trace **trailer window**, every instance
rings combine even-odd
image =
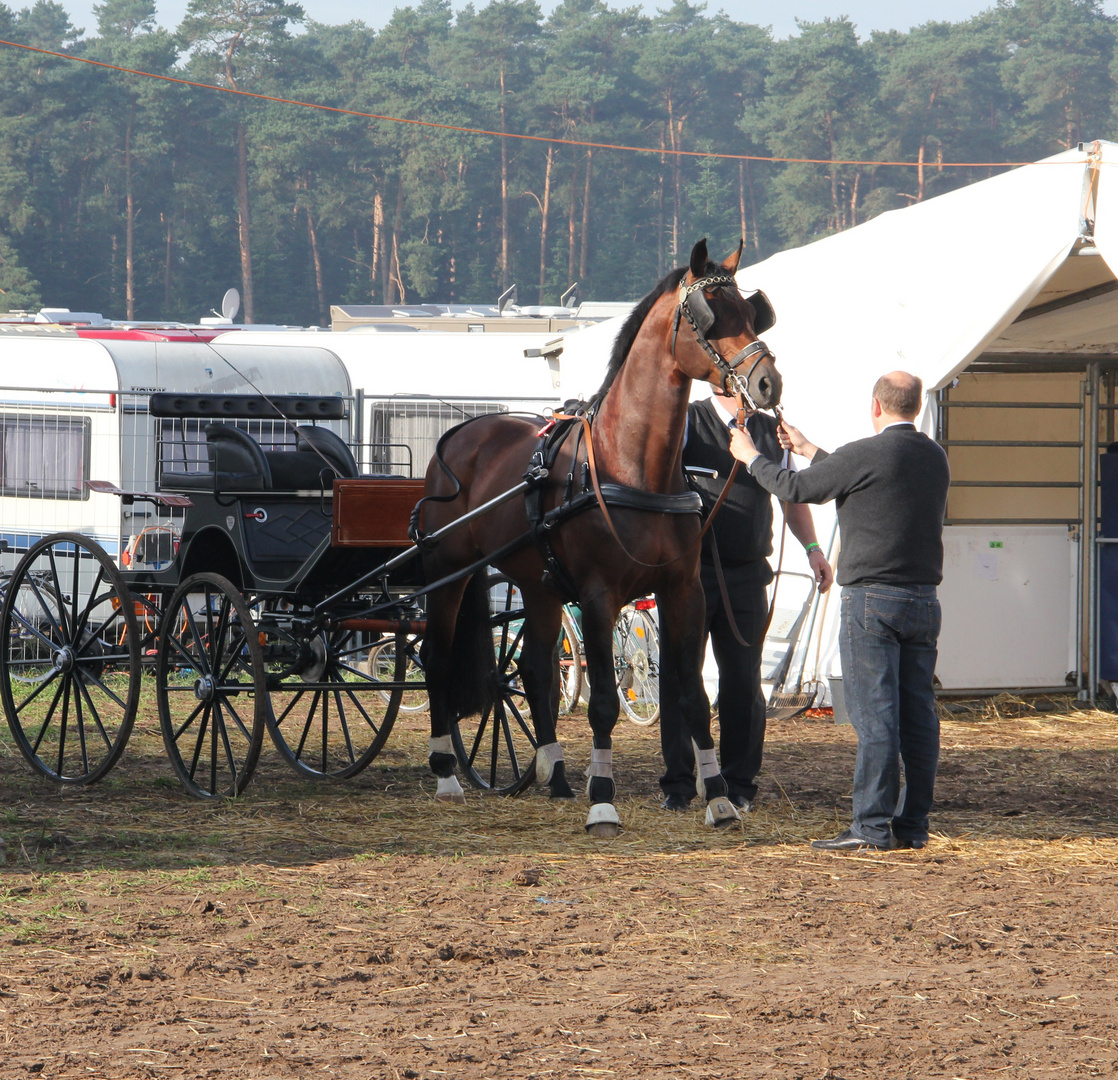
[[[29,417],[0,414],[0,491],[3,495],[72,500],[84,500],[90,496],[84,482],[89,478],[90,421],[85,418]]]
[[[498,402],[469,400],[445,401],[395,399],[371,403],[369,441],[362,449],[364,459],[362,466],[375,473],[409,476],[422,476],[434,452],[437,441],[446,430],[474,416],[508,412],[508,406]]]

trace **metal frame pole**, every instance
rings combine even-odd
[[[1088,364],[1087,391],[1089,395],[1087,425],[1087,479],[1084,502],[1084,532],[1083,541],[1087,549],[1088,591],[1088,667],[1087,700],[1094,701],[1098,691],[1098,546],[1096,541],[1098,528],[1099,416],[1099,378],[1100,368],[1098,362]]]
[[[1079,463],[1078,475],[1079,485],[1077,513],[1079,522],[1078,528],[1079,556],[1076,563],[1075,598],[1075,660],[1077,701],[1085,701],[1087,696],[1085,692],[1083,602],[1086,577],[1086,554],[1087,542],[1085,538],[1088,534],[1085,515],[1086,431],[1086,406],[1087,382],[1085,378],[1080,383],[1079,440],[1082,448]]]

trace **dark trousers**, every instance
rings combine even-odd
[[[761,661],[768,602],[764,580],[768,566],[725,567],[727,592],[738,629],[750,647],[744,648],[735,640],[728,621],[713,566],[703,562],[700,574],[706,601],[705,636],[709,635],[718,667],[719,761],[731,795],[740,795],[752,800],[757,792],[755,778],[761,766],[765,731],[765,702],[761,681]],[[679,688],[670,656],[662,655],[660,679],[660,732],[665,771],[659,782],[665,794],[679,793],[689,798],[695,797],[694,756],[690,737],[679,710]]]
[[[853,797],[853,833],[877,844],[889,843],[890,833],[903,840],[927,840],[939,751],[939,723],[935,705],[933,680],[942,614],[934,585],[900,586],[873,585],[842,588],[840,650],[845,704],[858,738]],[[900,764],[903,760],[906,786],[901,791]]]

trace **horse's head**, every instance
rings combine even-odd
[[[679,285],[678,302],[672,325],[672,350],[679,368],[692,378],[702,379],[744,399],[747,405],[760,409],[773,409],[780,403],[782,383],[773,354],[758,336],[774,324],[775,314],[765,294],[759,290],[746,298],[739,290],[733,277],[740,259],[742,245],[719,266],[710,261],[705,238],[693,247],[687,272]],[[676,347],[681,322],[687,322],[694,334],[694,342]]]

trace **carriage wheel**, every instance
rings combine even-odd
[[[218,798],[239,795],[250,780],[262,747],[267,699],[263,654],[250,609],[234,584],[220,575],[202,572],[184,580],[170,598],[160,622],[156,677],[160,721],[165,747],[175,773],[189,793],[200,798]]]
[[[102,778],[119,759],[132,729],[140,693],[140,650],[133,606],[129,591],[112,560],[96,542],[77,534],[60,533],[34,544],[7,580],[0,622],[0,668],[0,696],[15,743],[33,768],[47,778],[65,784],[92,783]]]
[[[309,778],[344,779],[365,769],[383,748],[401,706],[407,680],[409,650],[403,637],[374,645],[372,651],[360,632],[337,628],[302,639],[285,630],[270,629],[266,636],[268,652],[276,656],[269,679],[270,705],[267,716],[268,731],[279,753],[298,773]],[[389,642],[393,644],[391,662],[369,664],[368,655]]]
[[[421,638],[414,635],[409,635],[402,640],[393,638],[380,643],[370,650],[368,659],[363,668],[367,674],[383,682],[396,682],[397,652],[402,648],[404,655],[404,665],[402,681],[409,684],[415,684],[415,688],[403,690],[399,706],[400,713],[426,712],[430,704],[425,683],[425,677],[419,657]],[[380,692],[383,701],[389,702],[392,691],[383,688]]]
[[[583,660],[580,635],[573,617],[564,606],[559,646],[559,664],[560,692],[559,715],[566,715],[579,704],[583,686]]]
[[[496,661],[493,705],[479,716],[461,720],[451,728],[454,752],[469,782],[475,787],[504,795],[515,794],[532,781],[531,768],[537,743],[531,725],[519,672],[519,657],[524,631],[524,613],[519,590],[503,575],[490,575],[490,617]]]
[[[625,715],[635,724],[648,727],[659,719],[659,641],[658,626],[646,610],[626,607],[621,613],[614,630],[614,659],[619,698]]]

